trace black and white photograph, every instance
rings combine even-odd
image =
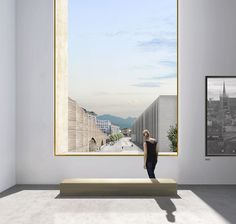
[[[206,79],[206,156],[236,156],[236,76],[207,76]]]

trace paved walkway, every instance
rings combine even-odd
[[[141,149],[136,145],[130,141],[132,139],[129,137],[124,137],[119,140],[113,145],[106,145],[102,146],[101,150],[99,151],[102,152],[107,153],[111,152],[132,153],[143,153],[142,149]]]

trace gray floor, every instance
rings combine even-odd
[[[65,198],[60,196],[57,186],[16,186],[0,194],[0,224],[56,224],[118,224],[123,223],[128,224],[132,223],[137,224],[156,224],[175,223],[192,224],[199,223],[209,224],[236,223],[236,186],[178,186],[178,197],[173,198],[167,197],[122,197],[69,197]]]

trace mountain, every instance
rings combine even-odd
[[[110,120],[112,124],[117,125],[122,129],[125,128],[131,128],[132,125],[136,119],[136,118],[131,117],[125,118],[120,117],[111,115],[109,114],[103,114],[105,115],[101,115],[97,116],[97,119],[104,120]]]

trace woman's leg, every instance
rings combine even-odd
[[[152,161],[148,161],[146,164],[146,166],[149,178],[155,178],[155,176],[154,169],[155,171],[156,162]]]
[[[152,168],[153,172],[152,170],[153,174],[153,178],[157,179],[156,178],[155,174],[155,170],[157,163],[157,161],[153,161],[152,164]]]

